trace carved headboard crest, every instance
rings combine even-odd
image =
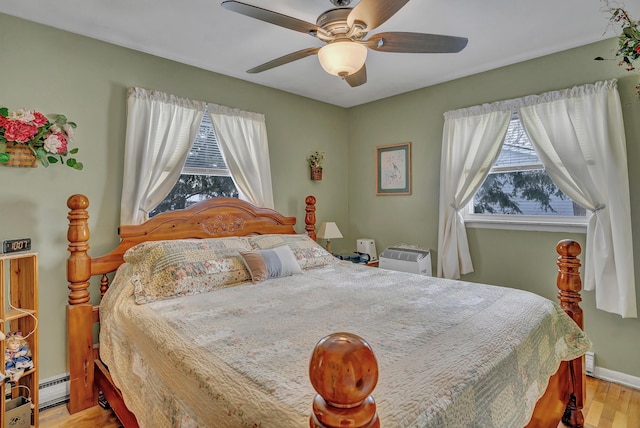
[[[204,231],[214,236],[229,235],[234,235],[246,226],[246,221],[242,218],[232,214],[220,214],[206,219],[201,224]]]

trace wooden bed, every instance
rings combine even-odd
[[[89,288],[91,276],[100,277],[100,294],[104,296],[109,286],[108,274],[114,272],[123,262],[124,252],[136,244],[147,241],[273,234],[295,234],[295,218],[284,216],[272,210],[258,208],[237,199],[220,198],[203,202],[184,210],[161,214],[138,226],[122,226],[119,231],[120,243],[114,250],[104,256],[93,258],[89,256],[88,199],[82,195],[72,195],[67,202],[69,212],[67,277],[70,289],[67,310],[68,367],[70,375],[70,398],[68,409],[72,414],[98,404],[98,389],[103,392],[109,403],[125,427],[138,427],[136,417],[127,408],[107,369],[100,360],[98,347],[94,339],[94,326],[100,322],[99,307],[91,304]],[[344,332],[323,339],[313,351],[314,356],[321,355],[328,361],[332,358],[345,361],[341,356],[344,352],[359,356],[357,360],[368,368],[362,380],[368,386],[357,390],[347,389],[336,395],[328,394],[308,401],[312,427],[372,427],[379,426],[373,399],[367,397],[373,388],[378,375],[374,357],[369,347],[358,338]],[[584,356],[574,360],[562,362],[557,372],[550,380],[545,394],[538,401],[529,427],[556,427],[561,420],[567,426],[580,427],[584,424],[582,409],[585,397],[585,381]],[[558,243],[558,297],[565,312],[582,328],[583,316],[579,305],[581,285],[578,256],[581,250],[578,243],[566,240]],[[310,369],[311,382],[318,393],[323,394],[330,390],[323,370],[327,368],[313,360]],[[306,199],[305,231],[315,241],[315,198],[309,195]]]

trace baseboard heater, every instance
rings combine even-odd
[[[42,380],[39,385],[39,402],[38,409],[42,410],[60,405],[68,401],[70,396],[69,387],[69,374],[63,374]]]

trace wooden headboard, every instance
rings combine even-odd
[[[94,258],[89,257],[87,253],[90,234],[88,226],[88,213],[89,199],[83,195],[77,194],[70,197],[67,202],[70,211],[68,215],[69,223],[68,236],[70,256],[68,260],[69,304],[89,303],[88,281],[91,276],[102,275],[115,271],[123,262],[123,255],[130,248],[145,241],[242,236],[261,234],[295,234],[296,218],[285,216],[271,209],[256,207],[247,202],[233,198],[216,198],[201,202],[186,209],[162,213],[139,225],[121,226],[118,231],[121,240],[118,246],[106,255]],[[315,196],[306,196],[305,229],[311,238],[315,240]]]

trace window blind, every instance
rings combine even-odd
[[[187,158],[182,174],[210,175],[225,176],[231,176],[223,156],[220,150],[214,129],[206,109],[198,132]]]
[[[515,168],[521,170],[523,166],[529,166],[541,168],[542,164],[532,145],[518,116],[514,115],[510,121],[501,152],[492,170],[493,172],[506,170]]]

